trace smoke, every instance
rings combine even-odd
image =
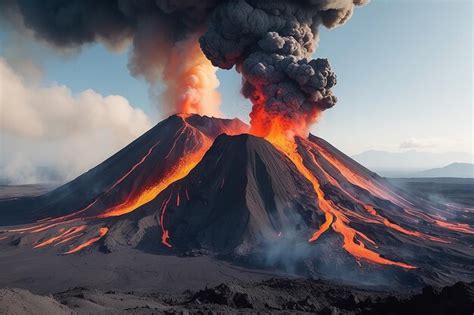
[[[265,267],[277,268],[290,274],[336,281],[340,283],[352,285],[365,286],[396,285],[391,278],[395,269],[389,270],[385,268],[361,268],[347,252],[339,245],[341,241],[340,237],[335,233],[329,232],[322,237],[315,243],[308,242],[307,235],[297,230],[291,229],[291,225],[286,225],[279,238],[272,240],[267,240],[262,243],[258,253],[255,257],[253,262],[259,264]],[[301,218],[294,214],[293,219],[299,220],[301,227],[305,225]],[[257,260],[258,257],[262,257],[263,261]]]
[[[164,102],[163,111],[168,114],[180,112],[219,115],[217,110],[219,99],[215,90],[218,85],[215,68],[202,56],[202,52],[198,49],[197,34],[201,33],[209,13],[216,1],[209,0],[195,1],[145,0],[138,1],[128,0],[106,1],[84,0],[61,0],[35,1],[7,0],[0,3],[0,15],[14,26],[32,34],[38,40],[62,50],[78,49],[87,44],[99,42],[114,51],[120,51],[131,45],[129,69],[133,75],[146,79],[151,84],[152,96],[157,88],[156,83],[161,79],[165,81],[165,90],[161,96]],[[178,73],[173,73],[168,64],[180,65]]]
[[[6,180],[10,183],[34,183],[46,181],[53,177],[58,180],[68,180],[86,171],[126,145],[151,127],[151,122],[143,111],[132,107],[125,98],[118,96],[103,96],[90,89],[73,96],[68,87],[55,85],[48,87],[43,87],[22,78],[4,59],[0,58],[0,80],[1,84],[0,103],[0,166],[1,180]],[[55,175],[51,177],[46,168],[54,166]]]
[[[315,121],[320,112],[334,106],[337,100],[330,89],[336,84],[336,77],[326,59],[310,59],[319,41],[318,28],[321,23],[327,27],[333,27],[343,24],[352,14],[355,5],[363,4],[363,0],[341,0],[275,1],[240,0],[223,2],[215,9],[210,19],[209,28],[200,40],[203,51],[213,64],[221,68],[229,69],[234,66],[242,74],[243,80],[242,94],[253,102],[251,124],[253,133],[264,137],[273,132],[284,132],[293,135],[307,135],[309,125]]]
[[[218,111],[219,98],[215,90],[218,85],[215,70],[203,56],[196,43],[200,33],[200,47],[212,65],[225,69],[236,68],[243,76],[242,94],[254,104],[250,115],[253,134],[266,136],[277,128],[293,135],[306,135],[309,127],[317,118],[320,112],[334,106],[337,100],[330,89],[336,84],[336,77],[327,59],[310,59],[319,41],[318,29],[320,25],[330,28],[341,25],[351,17],[355,6],[364,4],[367,0],[220,0],[143,0],[139,1],[125,0],[106,1],[84,0],[56,0],[40,1],[6,0],[1,5],[5,16],[14,23],[32,31],[36,38],[63,49],[78,47],[87,43],[100,42],[113,50],[119,50],[131,42],[129,69],[133,75],[143,77],[153,85],[161,78],[165,81],[166,89],[162,95],[165,105],[165,112],[183,112],[216,115]]]
[[[219,82],[216,76],[216,68],[212,66],[211,62],[205,57],[200,48],[197,35],[192,35],[182,41],[177,42],[170,52],[168,61],[164,68],[163,77],[167,88],[163,95],[163,104],[170,106],[168,112],[172,112],[176,108],[178,112],[185,113],[190,113],[205,114],[215,116],[220,116],[219,106],[220,104],[220,95],[216,90],[219,85]]]

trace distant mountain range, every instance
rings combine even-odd
[[[413,150],[402,152],[389,152],[385,151],[369,150],[357,155],[351,156],[358,162],[383,176],[390,177],[474,177],[472,170],[474,158],[473,154],[458,152],[435,153],[429,152],[421,152]]]
[[[441,168],[435,168],[419,172],[414,175],[417,177],[447,177],[470,178],[474,178],[474,164],[466,163],[453,163]]]
[[[422,152],[411,150],[403,152],[393,152],[373,150],[369,150],[352,156],[356,161],[373,171],[384,177],[447,177],[474,178],[474,155],[469,153],[455,152],[440,153]],[[35,183],[51,183],[57,185],[66,182],[66,178],[61,177],[60,173],[53,167],[40,166],[35,169]],[[25,182],[12,182],[7,178],[3,177],[2,165],[0,163],[0,185],[25,184]]]

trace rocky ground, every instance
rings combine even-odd
[[[252,313],[269,314],[307,313],[328,314],[474,314],[474,283],[459,282],[443,288],[427,287],[420,289],[388,291],[384,288],[374,286],[364,289],[338,285],[318,280],[288,278],[288,274],[237,267],[226,262],[203,256],[187,257],[163,256],[136,250],[108,253],[93,250],[73,256],[62,256],[49,250],[39,251],[20,244],[16,246],[8,245],[0,249],[0,291],[0,314],[220,314],[248,314]],[[469,195],[468,201],[472,203],[472,194],[466,194],[465,190],[452,189],[443,182],[443,191],[431,184],[416,184],[421,195],[439,195],[452,201],[472,205],[464,200]],[[35,195],[44,187],[9,187],[10,191],[0,188],[7,196],[11,196],[12,189],[18,192],[18,196]]]
[[[426,287],[420,292],[409,292],[401,293],[364,290],[339,286],[317,280],[297,279],[272,279],[261,282],[240,284],[230,282],[196,291],[186,291],[180,294],[148,293],[117,291],[104,291],[81,288],[76,288],[48,296],[34,295],[24,289],[0,289],[0,314],[190,314],[249,314],[253,313],[268,314],[308,313],[329,314],[472,314],[474,310],[474,283],[459,282],[452,286],[441,288]]]

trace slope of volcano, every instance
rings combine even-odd
[[[449,284],[459,280],[474,281],[474,255],[472,251],[474,236],[472,209],[451,205],[443,205],[412,197],[363,167],[323,140],[311,135],[308,139],[296,138],[291,150],[261,138],[242,133],[248,128],[240,121],[180,115],[170,117],[105,162],[71,182],[43,196],[21,200],[11,200],[0,204],[2,221],[6,223],[0,236],[0,246],[13,246],[66,255],[87,254],[98,250],[119,253],[130,248],[159,255],[208,255],[259,268],[281,269],[302,275],[338,280],[345,283],[397,285]]]

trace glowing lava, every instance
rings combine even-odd
[[[323,148],[315,143],[311,143],[323,157],[333,165],[348,181],[354,185],[358,186],[367,190],[373,195],[400,205],[402,203],[405,205],[410,203],[404,199],[399,196],[388,191],[386,187],[382,187],[378,185],[375,181],[368,179],[354,172],[343,163],[339,160],[335,158],[328,152]]]
[[[163,201],[160,212],[160,224],[162,231],[162,244],[170,248],[173,246],[168,242],[169,238],[169,232],[164,226],[164,217],[169,203],[172,195],[170,194],[168,198]]]
[[[98,217],[104,218],[123,215],[133,211],[139,207],[149,202],[155,198],[172,183],[183,178],[197,165],[204,155],[208,146],[204,145],[201,149],[196,152],[190,153],[182,158],[176,165],[174,165],[162,179],[152,187],[147,188],[136,196],[130,196],[122,203],[107,210]]]
[[[99,229],[99,235],[75,247],[64,253],[65,254],[70,254],[75,253],[87,247],[88,247],[98,241],[107,234],[109,229],[107,227],[103,227]]]
[[[182,157],[168,170],[166,174],[150,187],[142,189],[142,191],[135,195],[129,195],[125,201],[104,211],[103,213],[99,215],[99,218],[104,218],[124,215],[133,211],[143,205],[146,204],[155,198],[172,183],[185,177],[199,162],[210,147],[212,143],[211,139],[203,135],[188,123],[186,120],[187,115],[180,115],[185,125],[179,130],[179,134],[165,158],[166,160],[172,152],[173,153],[178,140],[187,131],[191,133],[191,137],[199,143],[194,145],[194,148],[184,153]]]
[[[56,236],[52,237],[41,242],[34,246],[34,248],[38,248],[58,242],[60,242],[70,238],[72,236],[84,230],[87,226],[83,225],[82,226],[74,227],[66,230],[60,234]]]
[[[472,228],[467,224],[455,223],[451,223],[444,221],[439,220],[435,220],[435,224],[444,228],[451,230],[468,234],[474,234],[474,229]]]
[[[120,177],[85,206],[79,210],[66,215],[55,217],[47,217],[25,227],[11,229],[3,231],[9,233],[36,233],[45,232],[62,225],[66,227],[57,230],[56,235],[41,239],[34,244],[34,248],[42,248],[46,246],[63,244],[80,236],[80,232],[86,228],[77,229],[66,226],[77,221],[85,222],[92,219],[105,219],[127,214],[146,204],[155,198],[172,183],[185,177],[199,162],[212,144],[215,132],[219,130],[228,134],[240,134],[246,130],[246,126],[237,122],[224,123],[217,126],[211,125],[198,125],[202,130],[188,122],[189,114],[177,114],[182,124],[172,137],[173,141],[161,150],[167,155],[161,158],[169,165],[168,169],[161,167],[160,175],[149,174],[150,178],[147,185],[136,183],[131,187],[121,185],[126,180],[133,176],[134,172],[140,172],[138,176],[144,172],[143,166],[150,158],[156,150],[167,138],[160,139],[151,145],[143,156],[126,170]],[[125,199],[120,200],[114,204],[109,205],[104,209],[97,209],[100,200],[109,195],[123,191],[123,187],[130,190]],[[170,248],[168,231],[163,228],[163,244]],[[177,194],[175,199],[178,207],[183,196],[189,201],[189,193],[186,188],[184,196]],[[164,206],[161,217],[161,223],[163,223],[166,206]],[[161,159],[155,163],[164,163]],[[121,188],[119,192],[116,188]],[[210,129],[216,127],[216,130]]]
[[[326,232],[341,238],[343,249],[361,265],[361,261],[410,269],[417,268],[407,263],[388,259],[382,255],[386,239],[384,233],[388,233],[389,247],[393,240],[418,244],[420,239],[443,243],[455,241],[456,232],[474,234],[474,229],[467,224],[447,222],[448,210],[425,212],[413,204],[417,201],[398,193],[376,176],[364,170],[322,141],[307,138],[307,131],[291,120],[279,117],[265,117],[263,126],[258,124],[259,115],[266,115],[264,109],[257,106],[252,111],[252,133],[266,139],[289,159],[299,173],[306,178],[315,194],[315,208],[322,212],[323,220],[311,231],[307,232],[309,242],[317,242]],[[198,196],[193,194],[193,187],[182,185],[169,189],[170,185],[187,176],[202,159],[214,141],[213,126],[208,120],[196,122],[192,116],[180,114],[183,123],[170,134],[170,141],[164,137],[148,140],[151,145],[143,149],[141,156],[133,155],[133,163],[124,167],[124,172],[113,176],[114,181],[97,194],[90,203],[81,209],[69,214],[57,217],[49,217],[27,226],[1,231],[5,233],[32,234],[34,248],[72,244],[64,254],[75,253],[97,242],[109,232],[107,227],[97,229],[95,224],[88,226],[90,220],[102,222],[101,226],[110,226],[118,219],[111,218],[128,214],[158,197],[162,200],[160,209],[155,209],[163,246],[180,248],[178,241],[172,242],[166,216],[172,204],[181,209]],[[244,131],[230,124],[217,130],[231,134],[239,134]],[[361,227],[373,224],[387,228],[368,231]],[[230,182],[228,177],[222,177],[217,184],[221,189]],[[77,240],[84,238],[89,232],[94,237],[79,245]],[[149,166],[159,172],[147,174]],[[435,209],[432,203],[427,203],[428,210]],[[282,231],[275,230],[276,235],[282,238]],[[10,234],[0,236],[0,240],[6,239]],[[316,111],[310,120],[318,118]],[[155,168],[152,163],[163,163]],[[418,231],[414,224],[418,225],[422,230]]]
[[[435,241],[445,243],[449,243],[449,241],[422,233],[417,231],[413,231],[393,223],[378,213],[372,205],[365,204],[359,199],[357,195],[343,188],[339,182],[331,175],[321,167],[320,167],[315,155],[311,150],[307,150],[312,153],[311,155],[312,161],[314,165],[318,165],[319,169],[325,176],[325,177],[331,184],[339,189],[353,202],[361,207],[374,217],[374,219],[363,216],[348,209],[344,209],[346,213],[367,223],[378,224],[382,224],[394,230],[407,235],[413,236],[427,240]],[[351,178],[358,178],[359,176],[351,171],[347,167],[346,174],[352,174]],[[303,144],[313,146],[313,143],[306,141]],[[358,186],[356,181],[351,183],[354,185]],[[342,163],[338,161],[338,165],[342,165]]]
[[[367,236],[360,232],[355,230],[349,226],[349,220],[343,213],[345,209],[338,205],[334,204],[331,200],[327,200],[317,178],[312,173],[304,164],[302,156],[298,152],[296,143],[292,137],[288,137],[288,130],[286,122],[273,118],[272,123],[266,138],[270,142],[278,149],[286,155],[294,164],[300,173],[311,183],[316,194],[319,208],[325,215],[325,221],[318,230],[314,232],[309,241],[314,242],[325,232],[331,227],[336,232],[343,236],[343,248],[352,255],[358,259],[363,259],[375,263],[387,265],[393,265],[409,269],[413,269],[417,267],[405,263],[393,261],[382,257],[377,253],[367,248],[361,239],[363,239],[376,246],[374,241],[370,240]]]

